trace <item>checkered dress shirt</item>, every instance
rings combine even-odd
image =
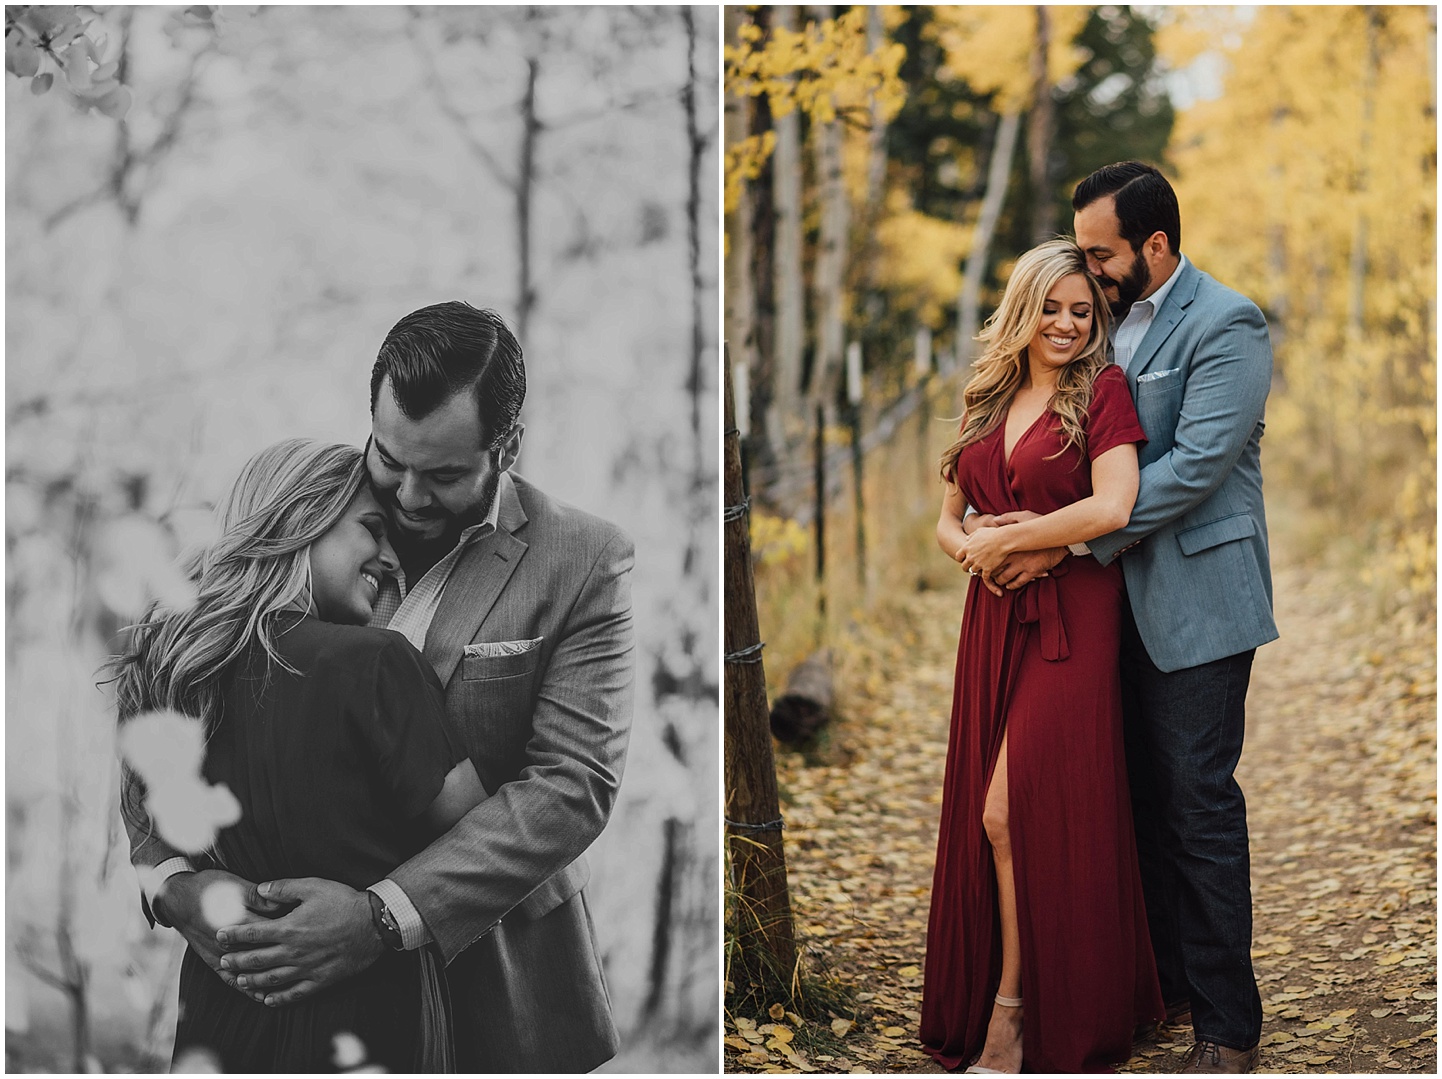
[[[398,571],[395,577],[384,580],[369,623],[373,627],[388,628],[402,633],[418,651],[423,650],[430,625],[438,608],[444,587],[457,561],[471,542],[496,530],[500,503],[512,481],[509,472],[502,472],[487,517],[481,522],[464,530],[454,548],[421,577],[414,587],[408,589],[403,571]],[[368,888],[380,898],[395,918],[406,950],[420,947],[433,939],[415,907],[398,884],[386,877]]]

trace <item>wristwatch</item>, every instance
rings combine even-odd
[[[381,898],[373,892],[369,892],[373,921],[383,943],[393,950],[404,951],[403,940],[397,920]]]

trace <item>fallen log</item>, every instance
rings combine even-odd
[[[790,674],[785,691],[773,704],[770,714],[771,731],[780,742],[793,745],[804,742],[815,736],[832,719],[831,710],[834,698],[831,651],[823,648],[797,665]]]

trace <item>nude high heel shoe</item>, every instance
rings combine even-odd
[[[1022,997],[1007,997],[998,993],[994,999],[996,1004],[1010,1008],[1020,1008],[1023,1003]],[[965,1074],[1006,1074],[999,1070],[983,1067],[976,1065],[972,1065],[965,1070]]]

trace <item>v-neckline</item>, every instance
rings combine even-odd
[[[1003,462],[1005,467],[1009,468],[1016,451],[1021,444],[1041,420],[1046,416],[1050,409],[1050,398],[1042,410],[1021,433],[1008,452],[1005,442],[1007,421],[1009,419],[1010,405],[1001,425],[1001,447],[1003,451]]]

